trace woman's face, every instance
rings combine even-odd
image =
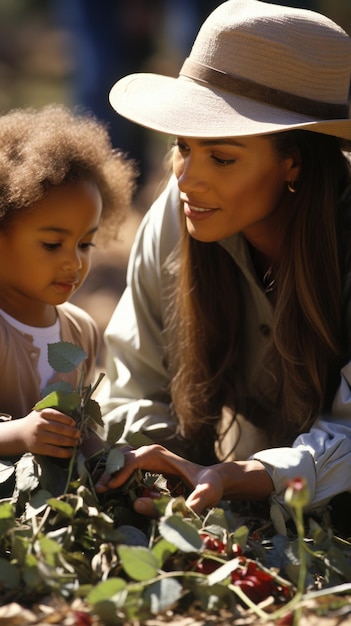
[[[199,241],[210,242],[221,240],[241,231],[249,242],[258,249],[268,254],[271,247],[272,255],[282,239],[287,221],[284,206],[287,195],[287,182],[297,180],[298,166],[292,156],[283,159],[277,152],[271,139],[263,136],[215,139],[189,138],[177,138],[173,156],[173,170],[177,178],[185,213],[187,228],[190,235]]]

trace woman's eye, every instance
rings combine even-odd
[[[172,144],[172,146],[178,148],[179,152],[182,153],[189,151],[187,144],[179,140],[175,140]]]
[[[218,164],[223,166],[230,165],[234,163],[235,163],[235,159],[231,158],[232,159],[217,157],[219,156],[212,155],[213,160]]]

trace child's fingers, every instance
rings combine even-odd
[[[48,421],[55,422],[63,425],[67,425],[76,428],[76,422],[74,418],[57,410],[53,408],[43,409],[40,413],[41,417]]]

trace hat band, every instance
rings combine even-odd
[[[349,119],[349,105],[322,102],[288,93],[280,90],[261,85],[251,80],[232,76],[224,72],[203,64],[199,63],[187,58],[184,63],[179,73],[180,75],[203,82],[234,94],[252,99],[274,106],[308,116],[320,118],[321,120],[344,119]]]

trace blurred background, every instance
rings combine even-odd
[[[148,71],[176,76],[189,51],[200,25],[211,11],[220,4],[219,0],[0,0],[0,112],[5,112],[13,108],[30,106],[39,107],[56,101],[71,106],[79,106],[107,123],[114,146],[123,150],[138,162],[140,174],[133,208],[121,231],[119,240],[107,250],[96,250],[90,275],[72,300],[90,313],[97,323],[102,334],[125,286],[125,276],[129,252],[140,220],[156,196],[158,185],[163,177],[163,159],[168,147],[167,138],[139,127],[117,116],[109,105],[108,94],[114,82],[123,75],[133,72]],[[333,19],[351,35],[351,0],[281,0],[275,3],[317,10]],[[98,366],[103,367],[104,351],[102,342]]]

